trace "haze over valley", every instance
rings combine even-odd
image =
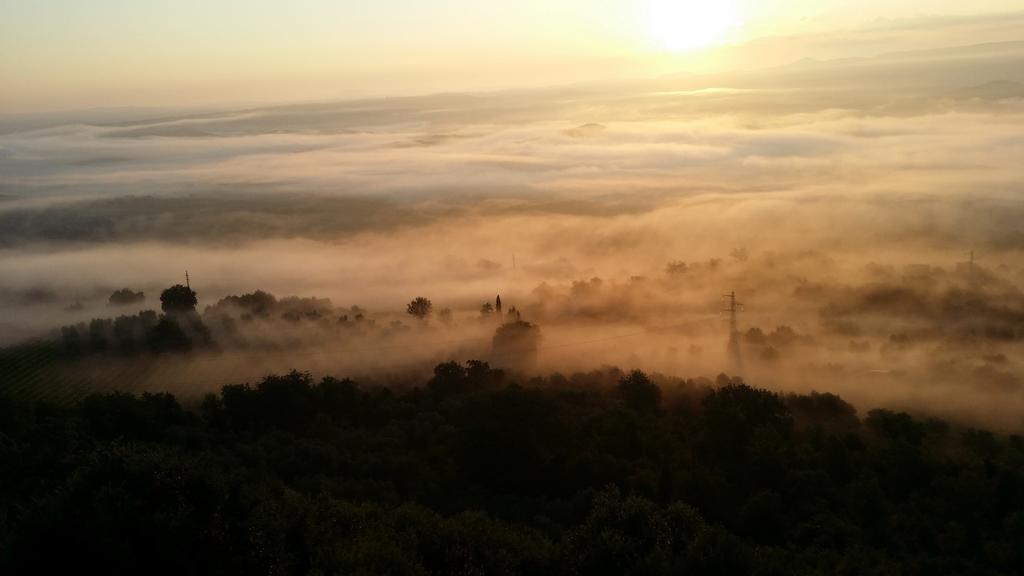
[[[965,413],[990,425],[1017,429],[1021,424],[1020,342],[1024,304],[1021,295],[1021,122],[1024,115],[1024,43],[1009,42],[797,64],[767,70],[528,90],[363,100],[198,113],[117,111],[50,120],[10,117],[0,123],[4,198],[0,208],[3,333],[7,344],[48,334],[58,326],[111,315],[106,296],[127,286],[150,295],[138,308],[156,308],[155,295],[189,271],[201,296],[200,309],[228,295],[256,291],[331,299],[323,314],[336,320],[339,308],[359,306],[380,325],[407,321],[404,303],[419,294],[452,311],[452,322],[424,331],[414,322],[400,352],[351,352],[330,334],[298,338],[324,370],[396,371],[395,353],[409,370],[490,340],[478,323],[479,307],[499,293],[545,331],[537,365],[544,370],[587,370],[586,358],[602,357],[600,364],[642,367],[685,378],[730,372],[722,294],[735,290],[746,307],[739,318],[743,331],[791,328],[803,344],[772,347],[778,357],[758,382],[785,391],[831,386],[859,401],[903,405],[921,403],[946,416]],[[286,358],[200,372],[175,372],[198,394],[221,385],[226,377],[255,376],[295,364]],[[762,346],[750,345],[747,369],[757,374]]]
[[[0,3],[0,294],[0,470],[0,572],[57,572],[75,569],[180,574],[1024,574],[1024,13],[1012,0],[865,2],[633,0],[535,2],[333,3],[318,0],[187,3]]]

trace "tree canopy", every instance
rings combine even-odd
[[[418,297],[407,304],[407,313],[421,320],[429,317],[432,313],[433,309],[433,305],[431,301],[424,297]]]
[[[124,306],[142,303],[145,301],[145,294],[141,291],[136,292],[128,288],[124,288],[115,291],[108,297],[108,304],[112,306]]]
[[[188,287],[179,284],[169,287],[162,292],[160,298],[162,310],[166,313],[182,313],[194,311],[198,302],[196,293]]]
[[[221,389],[197,403],[182,404],[170,394],[94,394],[70,406],[0,398],[0,571],[11,574],[89,572],[172,574],[220,573],[327,574],[909,574],[1019,574],[1024,564],[1024,440],[885,410],[869,411],[862,421],[854,408],[833,394],[779,395],[722,375],[715,384],[611,369],[522,380],[480,361],[438,364],[431,377],[376,386],[295,371]]]

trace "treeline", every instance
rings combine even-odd
[[[209,347],[213,343],[210,330],[197,314],[158,314],[154,311],[148,310],[132,315],[121,315],[115,318],[96,318],[89,322],[60,327],[62,350],[72,356],[101,353],[115,353],[131,355],[143,352],[185,352],[197,347]]]
[[[1024,572],[1024,440],[877,409],[860,418],[850,405],[830,393],[784,396],[750,387],[735,379],[680,381],[614,370],[518,381],[482,362],[440,364],[429,381],[382,387],[294,372],[224,389],[186,408],[168,394],[93,395],[71,407],[0,400],[0,571],[11,574],[79,572],[100,566],[108,573],[195,574],[1011,574]]]
[[[295,324],[300,322],[315,323],[328,328],[335,324],[350,325],[350,319],[347,313],[334,318],[335,312],[329,299],[291,297],[279,298],[259,290],[248,294],[227,296],[199,313],[197,295],[190,287],[177,285],[164,290],[160,295],[162,314],[149,309],[132,315],[120,315],[114,318],[95,318],[89,321],[61,327],[58,332],[62,350],[72,356],[109,353],[131,355],[147,352],[183,352],[237,345],[244,335],[241,326],[258,321],[281,321]],[[129,299],[144,296],[127,288],[113,292],[110,299],[121,304]],[[365,311],[357,306],[353,306],[345,312],[352,312],[351,325],[363,323]]]
[[[74,356],[90,353],[118,352],[124,354],[134,354],[145,350],[156,352],[190,351],[194,346],[212,346],[211,332],[196,311],[197,299],[196,293],[189,286],[175,285],[164,290],[160,296],[162,315],[148,309],[133,315],[121,315],[115,318],[95,318],[90,321],[61,327],[59,331],[64,352]],[[110,303],[123,304],[133,299],[144,298],[143,293],[135,293],[127,288],[112,293]]]
[[[358,305],[342,308],[335,307],[328,298],[286,296],[280,298],[261,290],[239,295],[229,295],[199,311],[197,294],[188,286],[176,285],[163,290],[160,296],[162,314],[152,310],[109,318],[94,318],[89,321],[63,326],[53,331],[54,341],[59,341],[61,350],[73,357],[114,353],[129,356],[147,352],[159,353],[217,349],[276,348],[284,342],[291,346],[302,340],[294,329],[303,329],[312,344],[322,343],[323,338],[373,334],[386,336],[409,329],[399,320],[393,320],[385,326],[380,326]],[[487,302],[473,321],[481,323],[497,321],[499,328],[504,324],[520,324],[504,331],[500,338],[507,348],[523,347],[521,340],[540,340],[537,326],[522,322],[522,314],[513,306],[503,313],[499,296],[494,307]],[[417,326],[424,327],[434,315],[433,303],[425,297],[416,297],[405,308]],[[110,304],[119,306],[144,301],[144,294],[126,288],[111,293]],[[442,308],[436,315],[442,325],[451,326],[453,321],[451,308]],[[528,342],[525,348],[532,349],[537,346]],[[282,338],[281,332],[292,332]]]

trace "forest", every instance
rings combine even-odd
[[[382,386],[294,371],[228,387],[186,404],[167,393],[96,393],[70,404],[3,396],[0,405],[0,568],[7,574],[54,573],[99,569],[112,573],[197,574],[1012,574],[1024,571],[1024,439],[878,408],[864,413],[829,393],[781,394],[753,387],[737,377],[687,380],[612,368],[527,379],[478,361],[438,363],[430,377]]]
[[[1023,1],[631,0],[290,2],[0,1],[0,574],[454,575],[1024,576],[1024,17]]]

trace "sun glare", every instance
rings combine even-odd
[[[729,34],[742,24],[741,18],[735,2],[728,0],[649,0],[649,27],[651,36],[663,49],[675,52],[689,52],[707,48],[727,40]]]

